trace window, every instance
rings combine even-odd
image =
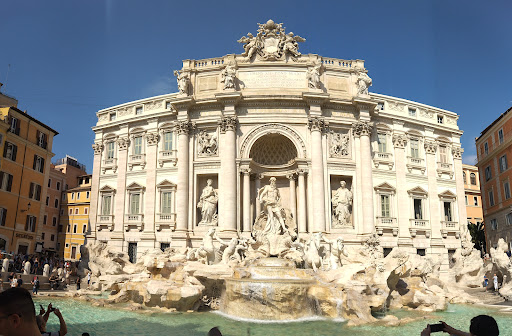
[[[171,132],[165,132],[163,135],[163,150],[166,151],[171,151],[173,146],[172,139],[173,133]]]
[[[59,200],[57,197],[54,202],[54,207],[57,208],[58,208],[59,204]]]
[[[61,209],[60,214],[60,215],[64,215],[64,209]]]
[[[16,145],[6,141],[4,145],[4,148],[3,157],[8,159],[12,161],[16,161],[17,153],[17,147]]]
[[[378,133],[377,136],[378,147],[378,151],[381,153],[385,153],[387,152],[386,143],[386,134],[382,133]]]
[[[45,149],[47,148],[47,136],[45,133],[38,131],[37,132],[37,145]]]
[[[383,248],[384,256],[384,257],[388,257],[386,256],[388,255],[392,252],[393,248]]]
[[[504,191],[505,199],[509,199],[511,197],[510,190],[510,186],[508,181],[506,181],[505,183],[504,181],[503,188],[504,186]]]
[[[68,223],[67,227],[67,231],[69,234],[70,230],[70,226]]]
[[[53,233],[51,236],[51,240],[50,238],[51,241],[55,241],[55,236]]]
[[[503,129],[500,129],[498,132],[499,145],[500,143],[501,145],[504,141]]]
[[[476,196],[474,196],[473,199],[474,206],[478,206],[478,197]]]
[[[143,140],[142,136],[137,136],[133,138],[134,142],[133,153],[134,155],[138,155],[142,154],[142,140]]]
[[[507,213],[506,216],[506,223],[507,225],[511,225],[512,223],[512,213]]]
[[[468,198],[466,194],[465,199],[465,205],[468,205]]]
[[[442,145],[440,146],[439,147],[439,154],[440,162],[442,163],[446,163],[448,162],[447,153],[447,147]]]
[[[143,107],[136,107],[136,109],[135,114],[138,115],[139,115],[143,113]]]
[[[417,219],[423,219],[422,208],[422,199],[414,199],[414,218]]]
[[[62,193],[62,201],[66,201],[66,193]]]
[[[109,121],[115,121],[116,119],[116,113],[110,113],[109,116]]]
[[[408,110],[410,118],[411,117],[415,117],[417,116],[416,113],[416,109],[410,108]]]
[[[36,224],[36,217],[31,215],[27,215],[26,218],[25,232],[26,231],[35,232]]]
[[[80,192],[78,192],[76,198],[78,201],[80,198]]]
[[[84,214],[88,214],[88,208],[86,208],[88,207],[84,208]]]
[[[139,214],[140,212],[140,198],[141,194],[139,193],[130,193],[130,214]]]
[[[57,182],[56,185],[56,189],[59,190],[60,190],[60,182]]]
[[[488,143],[486,143],[488,142],[484,143],[484,151],[486,155],[488,154],[489,150]]]
[[[46,198],[46,203],[45,201],[46,206],[49,206],[50,197],[48,195]]]
[[[86,233],[87,231],[87,224],[84,224],[83,227],[82,233]]]
[[[12,188],[12,186],[13,176],[10,174],[4,172],[0,172],[0,189],[6,191],[10,192]]]
[[[489,190],[489,204],[490,206],[494,206],[495,202],[494,204],[494,197],[492,189],[490,192]]]
[[[107,143],[106,158],[107,159],[113,159],[115,154],[115,142],[112,141]]]
[[[73,233],[77,233],[77,224],[74,224],[73,229]]]
[[[381,205],[381,216],[384,217],[390,217],[390,197],[391,196],[382,194],[380,195]]]
[[[67,244],[66,242],[65,247],[68,248],[69,246],[68,242]]]
[[[43,225],[46,225],[47,223],[47,215],[44,215],[43,220]]]
[[[58,232],[63,232],[63,225],[61,224],[59,224],[58,228]]]
[[[51,188],[51,184],[52,180],[50,178],[48,181],[48,188]]]
[[[76,193],[71,193],[71,200],[74,200],[75,194]]]
[[[411,157],[415,158],[419,158],[419,140],[417,139],[411,139],[410,141]]]
[[[0,208],[0,226],[5,226],[7,213],[7,209],[3,208]]]
[[[477,184],[476,181],[476,175],[475,173],[471,173],[470,176],[470,181],[471,185],[475,185]]]
[[[504,155],[499,158],[499,162],[500,172],[504,172],[508,167],[508,164],[506,155]]]
[[[54,217],[52,219],[52,226],[56,226],[57,224],[57,219],[58,218]]]
[[[437,122],[438,124],[442,124],[444,123],[444,119],[443,116],[438,115],[437,118]]]
[[[41,239],[44,240],[45,236],[45,235],[44,231],[41,235]]]
[[[490,222],[492,231],[493,230],[497,230],[498,228],[498,226],[497,219],[491,219]]]
[[[33,168],[35,170],[41,173],[45,172],[44,171],[44,164],[45,160],[41,157],[37,155],[34,155]]]
[[[464,184],[467,184],[466,172],[464,170],[463,172],[463,180]]]
[[[485,169],[485,173],[486,181],[489,181],[492,177],[491,167],[489,166],[488,165]]]
[[[171,212],[171,196],[173,194],[169,191],[163,191],[161,195],[161,213],[168,214],[172,213]]]
[[[426,255],[426,249],[417,249],[417,255],[424,256]]]
[[[38,201],[40,201],[41,191],[41,186],[37,184],[33,183],[30,183],[29,196],[29,198],[34,199]]]
[[[17,135],[19,135],[20,131],[20,125],[19,120],[14,117],[10,116],[10,126],[9,131]]]
[[[171,108],[171,103],[170,102],[166,102],[166,106],[165,104],[166,108],[166,110],[170,110]]]
[[[79,214],[79,208],[75,208],[75,214]]]
[[[69,214],[72,215],[73,214],[73,210],[71,207],[69,210]]]
[[[86,193],[86,199],[89,199],[90,195],[90,193],[88,190]]]
[[[111,207],[112,199],[112,195],[103,195],[102,198],[102,207],[101,211],[102,215],[110,215],[111,213]]]
[[[444,208],[444,215],[445,221],[449,221],[449,222],[453,221],[451,205],[451,202],[443,202]]]
[[[170,247],[170,243],[160,243],[160,247],[161,251],[166,251],[164,250]]]

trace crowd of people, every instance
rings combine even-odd
[[[74,266],[72,262],[66,261],[63,259],[47,253],[40,253],[31,255],[17,254],[13,255],[11,259],[12,261],[9,266],[9,271],[11,272],[20,273],[24,271],[26,262],[30,262],[30,274],[41,275],[43,274],[44,265],[48,264],[51,270],[55,268],[71,268]]]

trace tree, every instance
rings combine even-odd
[[[484,254],[486,250],[486,248],[485,229],[484,231],[485,226],[483,222],[481,223],[474,224],[472,223],[468,223],[468,229],[470,233],[472,238],[472,242],[475,244],[475,248],[480,249]]]

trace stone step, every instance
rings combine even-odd
[[[467,292],[471,295],[485,304],[499,304],[505,302],[505,300],[499,293],[492,290],[486,290],[479,288],[477,289],[468,289]]]

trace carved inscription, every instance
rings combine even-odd
[[[346,78],[334,77],[328,77],[327,82],[328,88],[331,90],[337,91],[348,92],[348,83]]]
[[[257,72],[239,72],[239,78],[243,87],[248,89],[259,88],[306,88],[306,80],[305,73],[296,71],[259,71]]]
[[[217,90],[217,76],[205,76],[203,77],[199,77],[198,80],[198,87],[199,91]]]

